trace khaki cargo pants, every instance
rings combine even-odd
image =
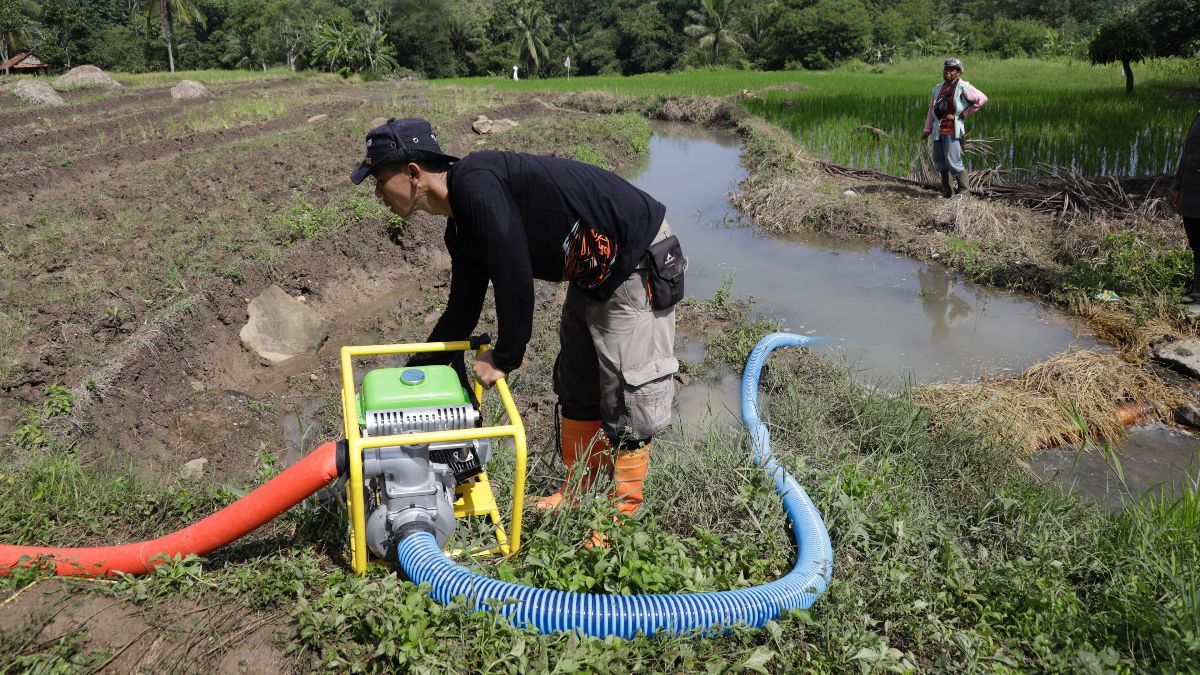
[[[674,394],[673,374],[678,371],[678,362],[673,354],[675,337],[675,309],[655,310],[650,305],[646,285],[647,270],[640,265],[606,302],[592,301],[571,283],[563,308],[560,327],[560,351],[554,367],[554,389],[562,406],[564,416],[574,419],[601,419],[604,431],[616,447],[637,447],[637,441],[645,441],[670,424]],[[654,243],[671,235],[670,226],[664,220]]]

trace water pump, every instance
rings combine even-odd
[[[495,544],[468,551],[450,548],[449,554],[513,554],[520,546],[526,463],[526,442],[523,424],[504,378],[495,384],[502,410],[487,407],[482,386],[476,381],[473,391],[465,390],[455,370],[447,366],[387,367],[355,373],[354,358],[438,352],[474,352],[476,358],[490,347],[490,337],[483,335],[462,341],[343,347],[341,351],[342,401],[345,436],[346,487],[352,563],[355,573],[365,573],[369,555],[395,562],[398,542],[414,534],[429,533],[443,549],[452,538],[458,518],[484,518],[495,534]],[[511,525],[507,532],[486,469],[496,447],[512,448]],[[506,424],[485,425],[484,419],[506,419]],[[511,446],[495,442],[511,438]],[[357,374],[361,374],[361,387],[356,388]]]
[[[485,438],[381,447],[364,450],[363,469],[367,546],[379,558],[394,560],[397,542],[410,531],[421,530],[434,534],[440,547],[445,545],[455,530],[454,504],[458,485],[467,485],[479,476],[490,458],[490,442]],[[360,414],[358,422],[363,438],[449,430],[473,429],[481,426],[482,418],[452,367],[435,365],[422,367],[374,369],[365,374],[357,399]]]

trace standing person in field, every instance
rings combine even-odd
[[[632,516],[641,504],[653,436],[670,424],[677,361],[674,356],[675,304],[682,298],[685,261],[678,242],[664,218],[665,206],[611,172],[571,160],[511,152],[479,151],[459,159],[442,153],[428,121],[402,118],[373,129],[366,137],[366,158],[352,174],[353,184],[373,175],[376,196],[396,214],[404,217],[416,210],[447,217],[444,240],[451,257],[452,276],[447,307],[427,339],[433,341],[463,340],[475,330],[490,282],[494,293],[498,327],[496,346],[474,360],[474,374],[487,388],[521,366],[532,331],[535,279],[569,282],[559,328],[560,344],[552,382],[561,407],[560,452],[569,476],[557,493],[537,501],[538,508],[555,508],[575,490],[589,488],[600,474],[612,472],[611,496],[619,512]],[[450,363],[460,357],[447,352],[417,356],[410,364]],[[591,543],[603,545],[603,539],[595,534]]]
[[[959,58],[949,58],[944,62],[943,81],[933,86],[922,137],[926,139],[936,132],[932,150],[933,161],[941,176],[941,197],[948,198],[953,196],[949,174],[954,174],[960,194],[969,194],[969,181],[962,159],[962,148],[961,141],[965,130],[963,121],[984,106],[988,100],[986,95],[961,78],[963,67]]]
[[[1183,297],[1186,303],[1200,303],[1200,111],[1193,120],[1182,151],[1171,190],[1171,202],[1182,218],[1189,244],[1192,250],[1194,263],[1193,278],[1188,294]]]

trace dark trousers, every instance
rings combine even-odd
[[[1190,289],[1192,293],[1200,292],[1200,217],[1194,217],[1192,218],[1184,217],[1183,222],[1188,241],[1193,254],[1193,259],[1194,263],[1192,284]]]

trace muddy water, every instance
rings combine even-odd
[[[1035,474],[1071,489],[1086,499],[1119,511],[1132,499],[1145,494],[1169,497],[1179,495],[1186,485],[1195,490],[1200,484],[1200,440],[1193,434],[1157,423],[1132,428],[1129,435],[1117,448],[1115,463],[1102,452],[1091,448],[1081,453],[1074,447],[1047,450],[1030,457],[1029,464]]]
[[[733,297],[753,296],[757,310],[779,321],[791,332],[826,337],[813,350],[841,356],[862,370],[863,377],[890,386],[910,379],[919,382],[972,379],[984,372],[1019,371],[1073,345],[1097,347],[1077,322],[1029,298],[963,283],[954,273],[876,248],[809,234],[786,241],[760,235],[728,201],[728,195],[747,174],[741,164],[738,138],[686,125],[656,125],[647,160],[627,170],[624,176],[668,205],[668,220],[681,239],[688,258],[687,287],[689,295],[709,299],[731,278]],[[726,391],[710,396],[696,391],[681,404],[685,419],[708,408],[713,401],[729,401]]]
[[[1072,346],[1102,348],[1080,323],[1028,297],[966,284],[954,273],[873,247],[810,234],[785,241],[759,235],[728,202],[728,194],[746,174],[739,162],[740,148],[737,138],[688,125],[656,125],[647,160],[626,170],[624,176],[668,205],[668,219],[680,237],[689,260],[687,283],[689,295],[710,299],[730,277],[733,297],[753,296],[757,310],[780,321],[792,332],[826,337],[812,349],[845,359],[860,371],[860,379],[888,387],[903,383],[976,379],[984,372],[1019,371]],[[1135,428],[1117,450],[1123,479],[1099,452],[1066,448],[1047,451],[1030,459],[1031,471],[1095,501],[1118,509],[1132,496],[1154,491],[1177,491],[1181,484],[1200,481],[1200,461],[1196,436],[1157,424]],[[738,375],[726,373],[693,381],[677,398],[678,414],[685,428],[694,431],[714,423],[738,426]],[[686,339],[686,327],[681,327],[680,359],[697,363],[704,355],[704,345]]]

